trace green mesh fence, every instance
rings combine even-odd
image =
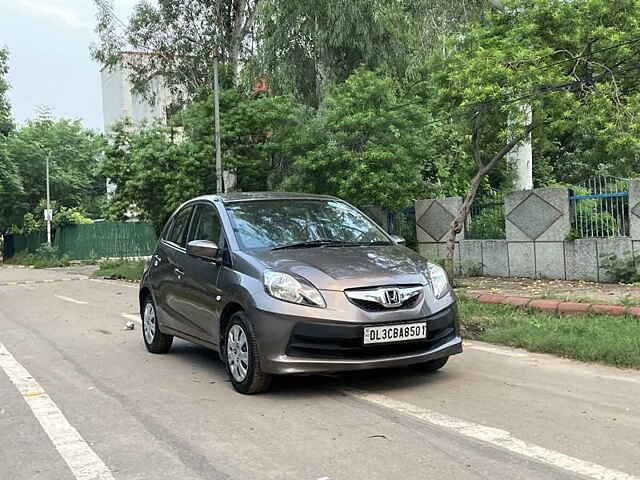
[[[69,225],[56,232],[55,244],[58,248],[60,255],[67,255],[72,259],[83,259],[113,257],[133,257],[151,255],[157,240],[155,233],[151,225],[142,223],[126,222],[116,223],[107,222],[83,225]]]
[[[150,224],[127,222],[105,222],[82,225],[71,225],[56,229],[53,243],[60,256],[67,255],[70,259],[81,260],[96,258],[117,257],[115,258],[144,256],[151,255],[158,239],[153,228]],[[33,253],[39,246],[46,241],[46,233],[38,232],[28,235],[11,235],[12,249],[5,252],[7,259],[20,252]]]
[[[23,235],[13,234],[5,236],[4,247],[4,257],[8,259],[21,252],[28,253],[34,253],[41,244],[47,242],[47,236],[46,232],[32,232],[34,233]]]

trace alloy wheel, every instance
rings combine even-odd
[[[155,309],[151,303],[147,303],[145,307],[143,318],[143,323],[144,335],[145,339],[148,344],[152,344],[154,340],[156,333],[156,320]]]
[[[227,337],[227,360],[231,374],[237,382],[243,382],[247,376],[248,368],[248,344],[247,337],[242,327],[236,324],[230,328]]]

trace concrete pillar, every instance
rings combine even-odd
[[[514,185],[514,190],[528,190],[533,189],[532,162],[532,152],[531,133],[524,140],[511,151],[507,155],[507,160],[514,170],[515,174]],[[520,107],[520,114],[518,120],[524,125],[531,123],[532,117],[532,112],[530,104],[525,104]],[[510,128],[512,122],[510,121]]]
[[[632,179],[629,184],[629,210],[630,232],[630,237],[636,241],[640,241],[640,179]]]
[[[545,188],[543,189],[528,190],[511,193],[505,197],[506,238],[509,241],[564,241],[570,232],[571,226],[569,211],[569,199],[568,188]]]
[[[446,242],[446,235],[452,222],[462,205],[463,201],[462,197],[449,197],[445,198],[422,200],[417,200],[415,205],[417,237],[419,243],[431,243]],[[456,242],[465,237],[463,231],[456,236]]]

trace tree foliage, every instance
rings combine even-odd
[[[438,0],[354,0],[346,1],[324,0],[266,0],[257,23],[258,46],[255,67],[259,73],[266,74],[276,90],[296,94],[306,105],[319,106],[330,86],[345,81],[355,69],[363,65],[373,70],[380,69],[397,79],[402,79],[436,44],[444,32],[449,33],[465,20],[478,15],[488,4],[480,0],[465,0],[454,2]]]
[[[60,208],[80,208],[83,212],[93,215],[100,215],[100,199],[105,190],[104,178],[97,174],[97,158],[100,151],[100,139],[93,131],[83,128],[80,122],[62,119],[54,121],[44,118],[31,121],[6,137],[4,141],[0,141],[0,162],[4,161],[9,175],[1,177],[0,184],[3,200],[2,222],[0,228],[5,231],[12,225],[21,227],[26,213],[30,213],[37,219],[41,218],[46,196],[46,157],[50,162],[50,187],[51,197]],[[7,183],[11,188],[10,193],[4,194],[4,187]]]
[[[132,83],[137,91],[145,93],[153,80],[160,77],[176,96],[185,96],[190,99],[203,89],[210,90],[213,76],[213,59],[218,57],[222,63],[228,65],[235,83],[238,83],[241,63],[248,55],[247,47],[250,43],[252,30],[260,0],[160,0],[153,3],[142,0],[136,4],[133,15],[126,24],[113,13],[112,0],[94,0],[98,7],[97,32],[101,42],[92,51],[94,58],[108,67],[123,66],[130,70]],[[133,50],[147,55],[122,55],[122,52]]]
[[[396,210],[407,205],[423,191],[424,183],[419,173],[421,163],[427,151],[422,125],[426,118],[423,110],[416,108],[410,111],[398,107],[402,101],[397,92],[398,85],[388,76],[360,68],[353,74],[328,97],[317,117],[309,127],[307,152],[296,159],[289,180],[284,182],[283,187],[292,189],[337,195],[362,206],[373,204]]]
[[[9,85],[6,79],[6,75],[8,72],[8,57],[9,53],[7,49],[0,48],[0,136],[5,136],[13,129],[13,123],[11,117],[11,110],[6,94],[9,89]]]
[[[155,124],[138,130],[125,123],[118,126],[109,137],[100,171],[118,186],[108,211],[113,218],[123,218],[133,206],[142,219],[150,221],[159,230],[178,205],[192,197],[215,192],[215,151],[212,144],[212,99],[207,97],[195,102],[174,118],[168,127]],[[297,148],[297,137],[306,116],[305,109],[286,97],[257,97],[243,95],[234,88],[222,92],[220,100],[223,136],[222,147],[226,167],[238,173],[238,188],[242,190],[269,190],[275,187]]]

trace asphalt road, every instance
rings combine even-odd
[[[41,271],[0,267],[0,480],[249,479],[574,479],[583,478],[640,480],[640,373],[586,364],[473,342],[441,371],[427,376],[402,369],[338,375],[279,378],[271,392],[254,397],[235,394],[215,353],[179,340],[167,356],[146,353],[138,324],[133,331],[122,330],[125,322],[137,314],[137,289],[132,285],[90,279],[65,270]]]

